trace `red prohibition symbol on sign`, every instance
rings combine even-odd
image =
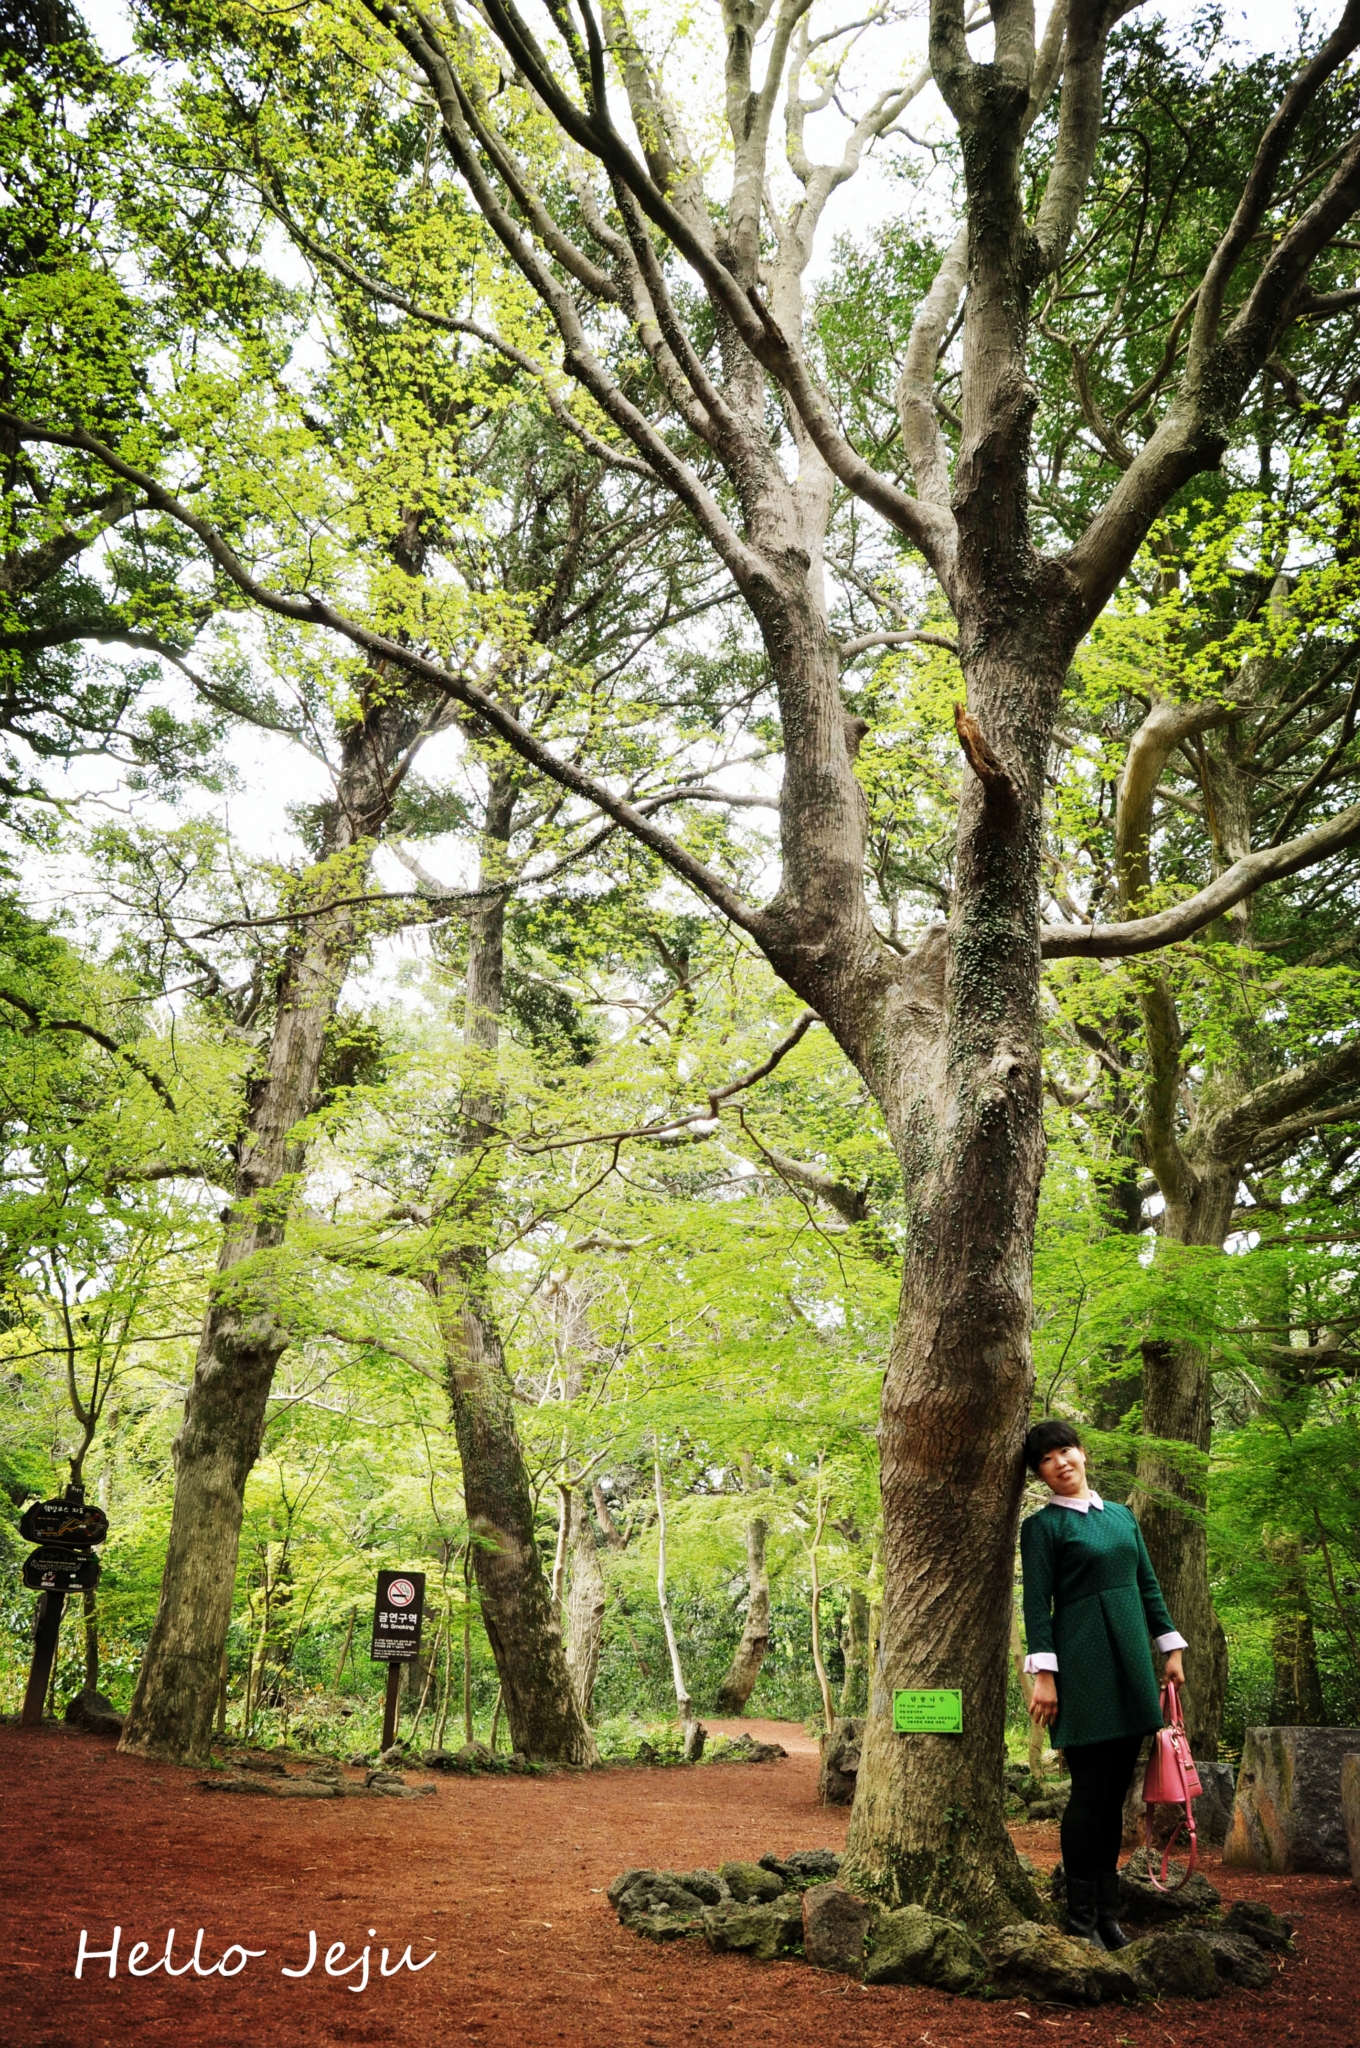
[[[408,1579],[394,1578],[389,1583],[387,1591],[387,1603],[393,1607],[406,1607],[416,1598],[415,1587]]]

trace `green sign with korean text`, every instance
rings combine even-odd
[[[922,1732],[961,1734],[963,1729],[961,1689],[910,1689],[893,1691],[893,1728],[898,1733]]]

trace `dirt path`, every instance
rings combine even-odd
[[[408,2048],[557,2048],[673,2048],[714,2040],[808,2048],[946,2048],[1063,2035],[1083,2048],[1238,2048],[1293,2041],[1301,2048],[1355,2048],[1360,2038],[1360,1894],[1341,1880],[1224,1876],[1227,1897],[1259,1897],[1297,1920],[1299,1956],[1271,1988],[1210,2003],[1060,2013],[1010,1998],[985,2005],[902,1987],[864,1989],[793,1964],[759,1965],[683,1943],[657,1949],[618,1927],[603,1891],[627,1865],[683,1867],[842,1843],[847,1815],[817,1805],[815,1747],[796,1730],[746,1724],[800,1752],[777,1764],[601,1772],[529,1781],[442,1779],[435,1798],[406,1802],[276,1802],[201,1793],[195,1774],[123,1758],[99,1738],[0,1729],[0,2043],[5,2048],[287,2048],[388,2040]],[[189,1961],[199,1927],[205,1968],[234,1943],[265,1952],[234,1978],[126,1974],[130,1944],[147,1942],[142,1968],[160,1958],[173,1925],[175,1965]],[[327,1947],[345,1942],[340,1968],[370,1945],[372,1977],[362,1993],[323,1973]],[[123,1928],[116,1979],[102,1960],[73,1975],[81,1927],[93,1949],[108,1949],[115,1923]],[[436,1952],[420,1975],[377,1976],[380,1947],[399,1958],[409,1942],[415,1961]],[[1041,1865],[1056,1859],[1056,1828],[1029,1828],[1017,1839]],[[312,1929],[321,1955],[311,1975],[292,1980],[280,1968],[305,1964]]]

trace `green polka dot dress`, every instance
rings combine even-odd
[[[1055,1746],[1063,1749],[1156,1731],[1163,1724],[1149,1638],[1176,1634],[1135,1516],[1120,1504],[1108,1502],[1083,1514],[1049,1504],[1023,1522],[1020,1539],[1023,1574],[1023,1603],[1028,1652],[1056,1655],[1059,1714],[1050,1736]]]

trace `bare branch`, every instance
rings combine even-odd
[[[800,1041],[810,1027],[820,1021],[813,1011],[805,1010],[788,1033],[778,1043],[764,1061],[744,1075],[720,1087],[707,1091],[711,1116],[717,1117],[720,1113],[719,1106],[723,1101],[753,1085],[769,1075]]]
[[[31,1032],[52,1032],[82,1036],[132,1067],[144,1079],[168,1110],[177,1114],[177,1104],[164,1082],[140,1056],[98,1028],[82,1020],[47,1017],[32,1003],[8,988],[0,987],[0,1001],[7,1003],[27,1018]]]

